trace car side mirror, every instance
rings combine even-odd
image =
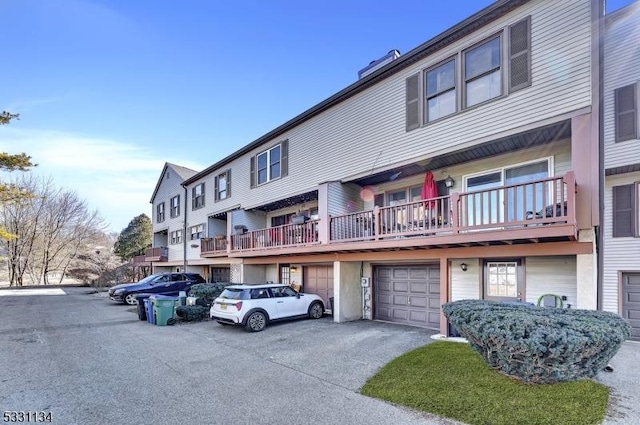
[[[300,293],[296,293],[296,297],[298,300],[301,296]]]

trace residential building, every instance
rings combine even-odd
[[[154,247],[169,245],[168,259],[155,267],[172,266],[202,273],[210,281],[220,278],[234,282],[278,281],[302,286],[304,291],[320,294],[338,322],[369,318],[449,331],[439,306],[448,301],[471,298],[537,302],[545,294],[557,294],[566,308],[598,308],[598,248],[601,209],[600,130],[603,1],[593,0],[499,0],[404,55],[384,55],[378,67],[339,92],[202,171],[184,177],[181,188],[159,182],[153,197]],[[175,221],[160,221],[155,209],[179,195],[184,214]],[[167,235],[182,230],[182,245]]]
[[[604,62],[604,151],[605,187],[604,195],[605,211],[603,220],[604,232],[602,308],[622,315],[633,325],[635,338],[640,340],[640,99],[640,2],[636,2],[607,16],[605,21]]]

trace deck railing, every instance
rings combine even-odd
[[[258,250],[290,246],[306,245],[319,243],[318,232],[319,220],[313,220],[298,224],[290,224],[255,230],[251,230],[245,233],[231,235],[231,250],[235,251]]]
[[[145,253],[145,257],[147,261],[167,261],[168,255],[168,247],[155,247],[151,248],[148,248]]]
[[[575,194],[576,186],[574,172],[568,172],[565,176],[555,177],[462,193],[456,193],[446,196],[383,207],[377,207],[371,210],[330,217],[330,242],[383,239],[407,236],[430,236],[440,234],[455,234],[474,231],[486,231],[555,224],[575,223]]]
[[[227,253],[227,246],[228,244],[226,235],[220,235],[209,238],[201,238],[201,253]]]

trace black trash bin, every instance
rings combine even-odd
[[[144,300],[149,298],[152,294],[140,294],[136,296],[137,304],[137,311],[139,320],[144,321],[148,320],[147,319],[147,314],[146,312]]]

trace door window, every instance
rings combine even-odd
[[[485,283],[484,287],[485,293],[485,299],[509,301],[510,300],[521,300],[522,291],[520,287],[519,268],[521,263],[517,260],[510,260],[508,261],[487,261],[485,264]]]

